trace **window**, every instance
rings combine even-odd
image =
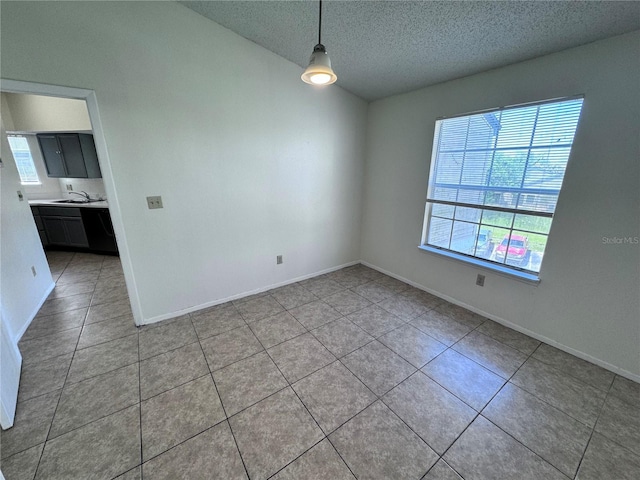
[[[9,143],[21,180],[21,184],[40,184],[39,179],[29,147],[27,139],[25,136],[11,135],[8,138]]]
[[[476,263],[478,258],[485,265],[492,265],[498,269],[529,274],[536,278],[542,262],[555,208],[561,188],[583,102],[582,97],[563,100],[501,108],[493,111],[437,120],[436,125],[422,241],[423,248]]]

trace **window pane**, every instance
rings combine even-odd
[[[482,215],[482,210],[473,208],[463,207],[455,207],[455,218],[458,220],[462,220],[475,223],[479,223]]]
[[[452,234],[451,235],[451,241],[450,250],[465,254],[472,255],[473,253],[478,231],[479,224],[458,221],[454,221]]]
[[[439,204],[435,204],[432,206],[431,215],[434,216],[448,218],[452,219],[455,211],[455,206]]]
[[[8,140],[21,180],[22,184],[31,183],[39,183],[39,179],[26,138],[22,136],[7,136]]]
[[[530,232],[542,233],[548,235],[550,228],[552,219],[547,217],[540,217],[529,215],[521,215],[519,214],[515,216],[514,225],[514,229],[524,230]]]
[[[489,210],[483,210],[482,222],[487,225],[511,228],[512,226],[514,214],[510,213],[493,211]]]
[[[430,220],[428,238],[428,244],[434,246],[444,248],[449,248],[452,224],[451,220],[444,219],[433,217]]]

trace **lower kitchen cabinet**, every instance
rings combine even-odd
[[[106,254],[118,254],[116,240],[108,209],[104,208],[37,206],[33,206],[32,211],[44,246],[49,246],[61,249],[67,247],[71,250],[81,249]]]
[[[50,245],[60,245],[89,248],[89,244],[81,217],[45,217],[42,218]]]

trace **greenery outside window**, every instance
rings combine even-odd
[[[490,111],[437,120],[436,124],[423,231],[422,247],[468,261],[532,275],[536,278],[541,266],[554,213],[560,192],[584,98],[580,97],[502,108]]]

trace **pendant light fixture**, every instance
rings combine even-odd
[[[321,42],[322,7],[322,0],[319,0],[319,18],[318,43],[314,48],[310,58],[309,64],[301,76],[301,79],[306,83],[313,85],[327,85],[335,83],[337,77],[331,67],[331,62],[325,47]]]

